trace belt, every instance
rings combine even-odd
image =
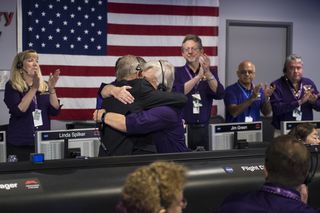
[[[206,127],[209,125],[206,123],[202,124],[189,124],[187,125],[191,128],[201,128]]]

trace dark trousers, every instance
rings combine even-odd
[[[30,159],[30,155],[31,153],[35,153],[35,146],[16,146],[8,143],[6,144],[7,148],[7,156],[10,155],[16,155],[19,162],[20,161],[29,161]]]
[[[198,148],[196,147],[203,147],[205,150],[209,150],[209,125],[207,124],[188,124],[188,145],[189,149],[194,150]]]

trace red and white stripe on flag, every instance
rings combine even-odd
[[[129,0],[108,0],[106,11],[107,15],[106,55],[99,56],[55,54],[39,54],[39,59],[44,78],[47,79],[50,72],[57,68],[61,69],[61,75],[56,90],[59,98],[63,106],[61,114],[53,119],[62,120],[91,120],[93,111],[95,110],[97,90],[102,82],[109,82],[113,81],[115,76],[114,65],[118,57],[128,54],[131,54],[144,57],[146,60],[157,59],[164,59],[169,61],[176,66],[180,66],[184,65],[185,61],[181,54],[181,44],[183,39],[186,34],[196,34],[201,37],[205,51],[210,57],[212,66],[218,66],[217,56],[219,13],[219,0],[198,0],[194,1],[186,0],[173,1],[169,0],[137,0],[133,1]]]

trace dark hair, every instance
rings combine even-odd
[[[310,153],[302,142],[298,140],[292,136],[288,135],[283,135],[276,138],[268,147],[266,151],[265,162],[266,169],[268,174],[266,181],[283,185],[289,187],[295,187],[301,184],[305,181],[310,165]]]
[[[191,40],[199,44],[199,48],[201,48],[202,50],[203,47],[201,38],[197,35],[191,34],[187,34],[189,35],[186,35],[182,43],[183,44],[187,41]]]
[[[315,125],[311,123],[302,123],[300,124],[299,124],[291,130],[288,134],[289,135],[294,136],[296,139],[301,140],[304,142],[306,142],[306,138],[310,135],[315,128]]]

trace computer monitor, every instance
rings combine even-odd
[[[245,141],[249,143],[252,142],[262,142],[263,138],[262,126],[262,122],[260,120],[259,122],[241,123],[230,123],[214,124],[210,124],[210,128],[211,132],[210,134],[211,138],[210,139],[209,150],[226,150],[233,149],[236,141]]]
[[[290,131],[292,129],[298,125],[298,124],[305,123],[311,123],[315,125],[315,127],[318,131],[320,134],[320,120],[310,120],[308,121],[285,121],[281,122],[281,128],[280,126],[281,134],[283,135],[288,134]]]
[[[88,128],[84,129],[60,130],[40,131],[36,132],[35,153],[44,153],[45,157],[45,160],[61,159],[71,157],[69,156],[65,156],[65,153],[69,153],[75,157],[79,156],[92,157],[97,157],[99,152],[100,140],[99,141],[100,134],[98,129],[94,128]]]
[[[6,132],[4,131],[0,131],[0,162],[6,162],[7,157],[6,146]]]

